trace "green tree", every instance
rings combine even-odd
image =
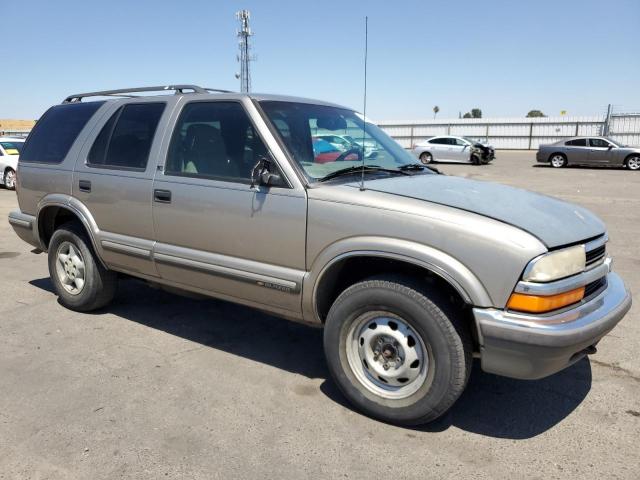
[[[434,117],[435,120],[436,116],[440,110],[438,105],[437,107],[437,105],[433,107]]]
[[[546,116],[542,111],[538,110],[531,110],[527,113],[526,117],[529,118],[546,117]]]
[[[482,118],[482,113],[481,109],[477,108],[473,108],[471,111],[471,117],[474,118]]]
[[[472,118],[472,117],[471,113],[467,112],[461,117],[464,118]]]

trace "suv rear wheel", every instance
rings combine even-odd
[[[96,259],[89,241],[83,229],[73,222],[63,225],[54,232],[49,245],[48,254],[48,264],[51,279],[62,304],[67,308],[78,311],[91,311],[104,306],[110,302],[114,296],[117,284],[117,274],[104,268]]]
[[[459,316],[436,294],[424,294],[407,279],[380,278],[367,280],[351,286],[341,294],[330,309],[324,329],[324,348],[331,374],[341,390],[354,405],[368,415],[394,424],[415,425],[432,421],[447,411],[462,393],[468,380],[472,360],[470,335],[460,323]]]

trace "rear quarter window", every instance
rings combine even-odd
[[[36,124],[26,141],[20,156],[20,162],[33,162],[55,164],[61,163],[64,159],[81,131],[96,111],[102,106],[104,102],[88,102],[57,105],[49,109]]]

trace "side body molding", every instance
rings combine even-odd
[[[424,268],[438,275],[451,284],[460,294],[465,301],[474,306],[485,307],[490,307],[493,303],[487,291],[476,275],[458,260],[437,249],[414,242],[385,237],[365,236],[361,237],[353,237],[337,241],[326,248],[314,259],[309,272],[304,280],[303,289],[303,314],[306,322],[321,323],[317,308],[318,288],[322,281],[323,276],[332,265],[349,257],[362,256],[370,256],[393,259],[407,262]]]

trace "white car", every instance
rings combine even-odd
[[[347,135],[320,134],[313,137],[324,140],[328,142],[339,150],[342,151],[346,151],[355,147],[364,147],[364,153],[366,158],[369,158],[376,149],[375,142],[365,139],[363,144],[363,139],[355,139],[351,136]]]
[[[415,145],[413,150],[415,155],[425,164],[437,161],[464,163],[470,163],[478,165],[483,164],[487,164],[495,158],[495,151],[493,147],[479,142],[467,137],[447,136],[436,136]]]
[[[0,137],[0,185],[5,185],[6,189],[14,190],[15,188],[17,166],[20,153],[24,144],[25,140],[20,138]]]

